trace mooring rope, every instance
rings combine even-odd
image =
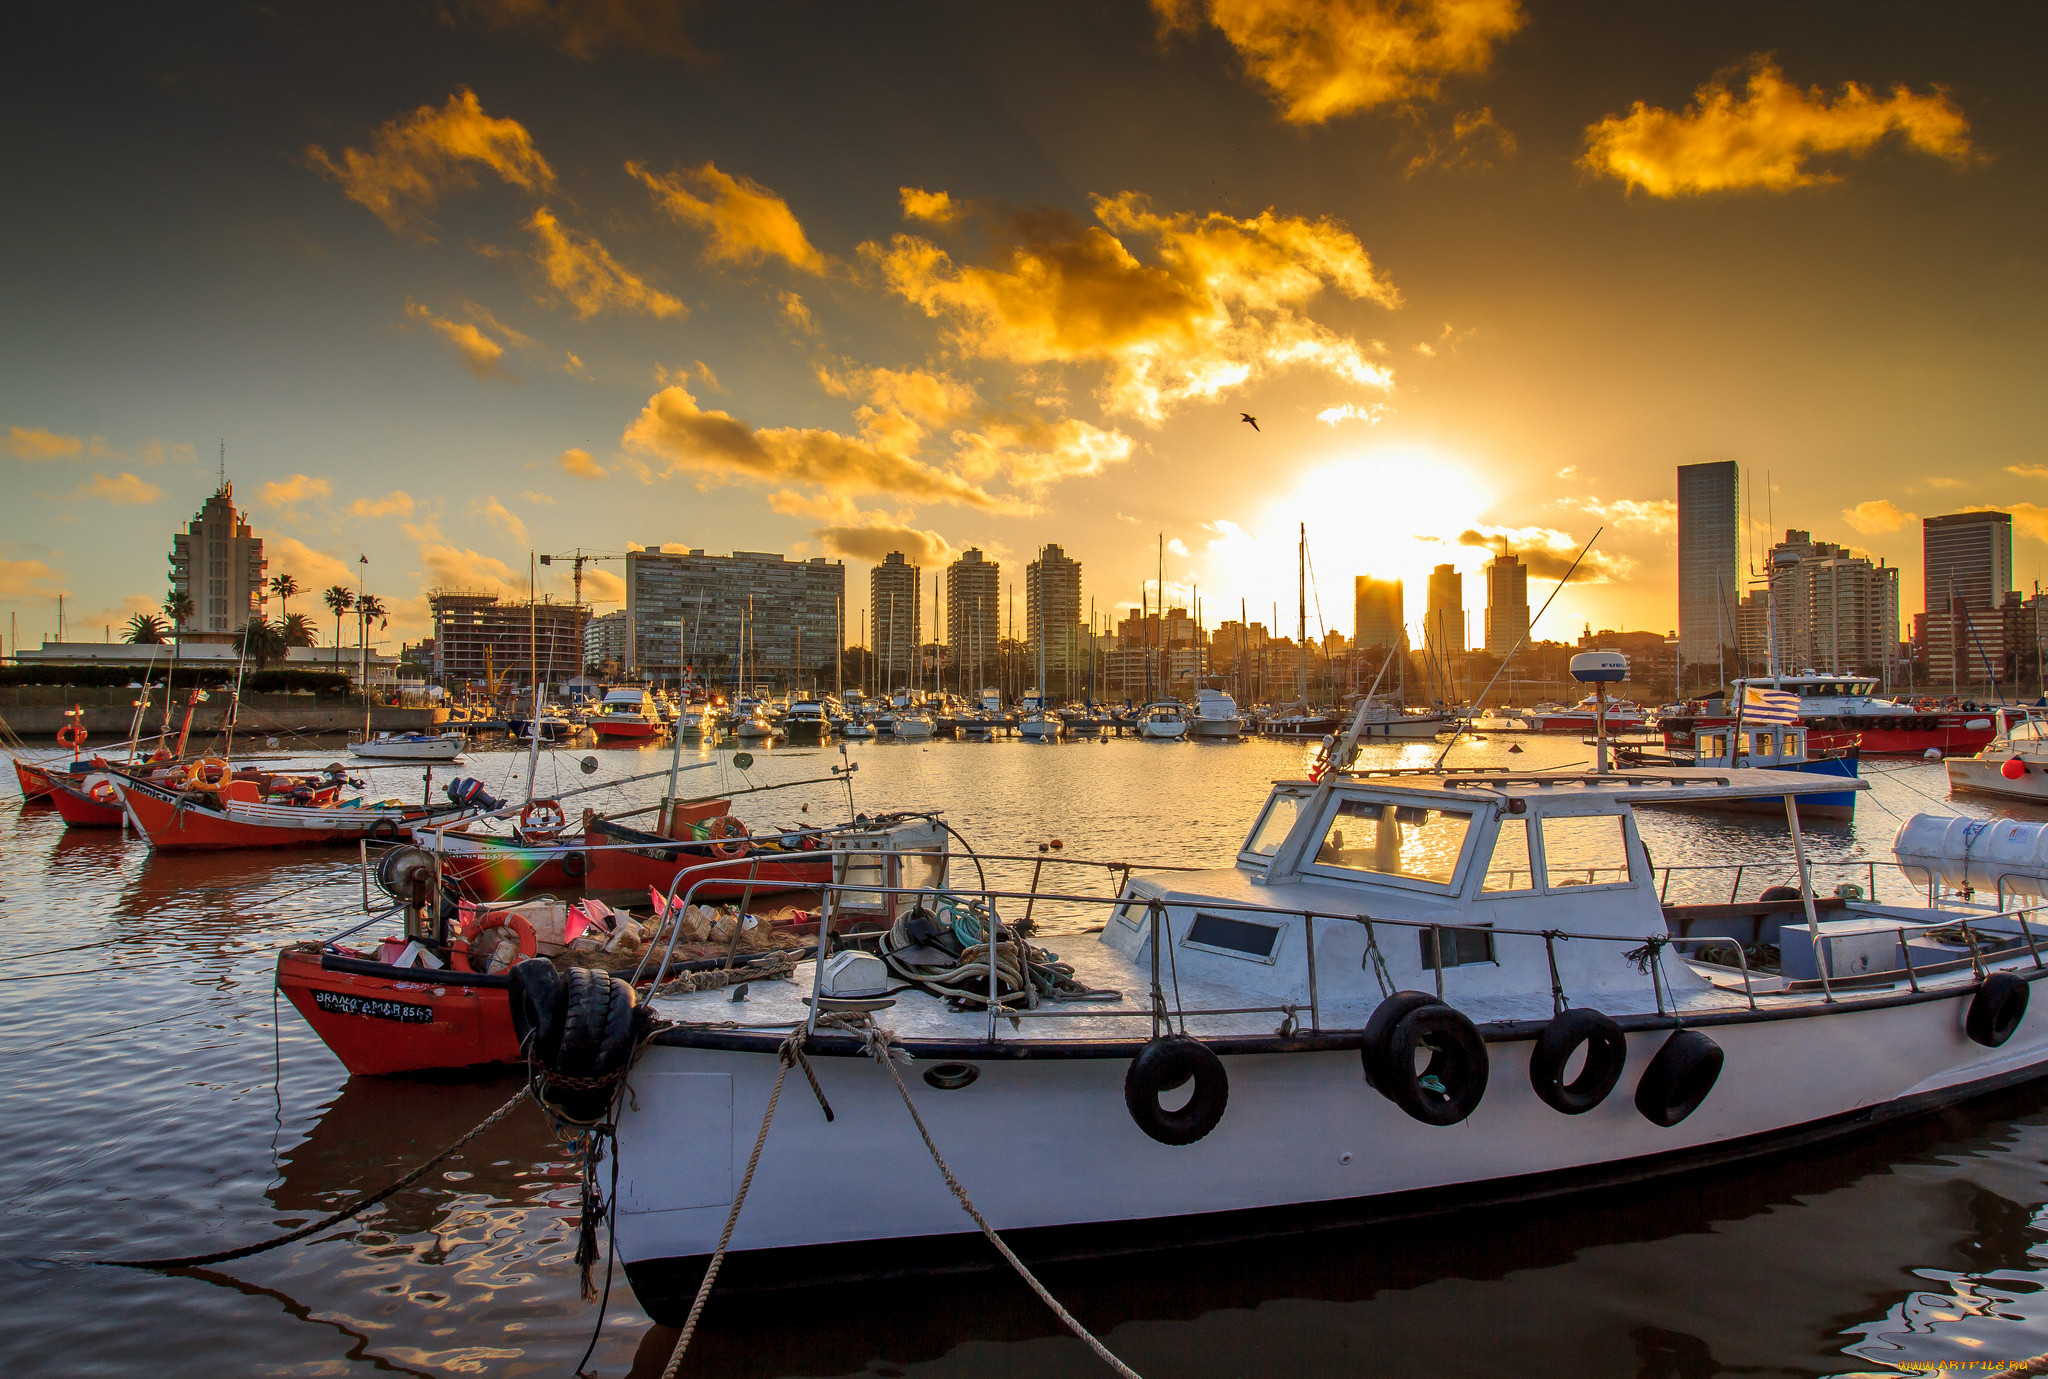
[[[483,1121],[445,1149],[378,1192],[320,1220],[264,1242],[207,1254],[173,1258],[130,1260],[105,1259],[84,1261],[94,1265],[143,1269],[178,1269],[228,1262],[271,1250],[307,1237],[354,1217],[415,1183],[432,1168],[461,1149],[505,1117],[527,1097],[529,1091],[523,1086],[520,1091]]]

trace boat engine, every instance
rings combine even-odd
[[[455,805],[487,811],[494,811],[504,807],[504,801],[490,795],[481,779],[466,777],[458,777],[449,782],[445,788],[446,797]]]

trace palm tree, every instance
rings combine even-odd
[[[283,660],[286,644],[281,626],[260,616],[249,618],[242,633],[242,654],[255,662],[259,670],[275,666]]]
[[[279,598],[281,605],[281,617],[289,617],[289,599],[301,592],[300,587],[294,577],[288,573],[282,573],[269,580],[269,592]]]
[[[129,644],[163,645],[167,639],[168,628],[164,620],[153,613],[139,613],[131,616],[123,639]]]
[[[367,683],[367,635],[371,621],[379,621],[381,626],[388,626],[388,610],[378,597],[364,592],[359,598],[356,611],[359,618],[365,680]]]
[[[334,660],[335,667],[338,672],[341,643],[341,625],[343,616],[355,607],[355,593],[344,586],[338,584],[325,590],[322,597],[327,608],[334,614],[336,622],[336,634]]]
[[[314,647],[317,641],[317,634],[309,619],[303,614],[291,614],[284,618],[279,625],[286,647]]]

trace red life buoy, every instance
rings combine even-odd
[[[76,750],[82,747],[89,735],[81,722],[69,724],[59,731],[57,738],[59,744]]]
[[[527,803],[521,812],[519,823],[520,831],[534,840],[550,838],[560,833],[567,823],[566,815],[559,803],[552,799],[536,799]]]
[[[710,820],[706,829],[713,840],[732,839],[740,841],[724,842],[714,841],[710,847],[711,855],[722,860],[733,860],[747,855],[748,847],[744,840],[749,836],[746,826],[734,816],[724,815]]]
[[[461,932],[461,954],[470,971],[488,974],[506,972],[516,961],[537,956],[538,948],[537,936],[530,923],[521,915],[506,911],[482,911],[474,914],[464,925]],[[508,931],[517,938],[519,958],[494,964],[494,958],[501,945],[501,938],[485,936],[500,930]]]

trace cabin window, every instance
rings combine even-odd
[[[1429,970],[1479,963],[1496,962],[1493,932],[1480,928],[1438,928],[1419,929],[1422,968]]]
[[[1198,912],[1182,941],[1183,946],[1196,947],[1271,962],[1276,953],[1280,929],[1272,925]]]
[[[1699,755],[1708,758],[1721,758],[1725,752],[1725,739],[1719,734],[1703,734],[1700,739]]]
[[[1344,800],[1339,805],[1314,861],[1321,865],[1444,884],[1452,878],[1470,822],[1470,813],[1422,806],[1403,806],[1377,801]]]
[[[1751,756],[1774,756],[1773,748],[1774,734],[1767,732],[1753,732],[1748,734],[1748,750]]]
[[[1553,889],[1570,886],[1622,884],[1630,880],[1623,821],[1620,815],[1583,816],[1545,817],[1542,821],[1543,848],[1546,868],[1546,887]]]
[[[1785,756],[1795,757],[1801,754],[1801,733],[1787,731],[1782,738],[1782,751]]]
[[[1482,887],[1485,893],[1501,893],[1534,890],[1535,884],[1530,852],[1527,821],[1523,819],[1502,819]]]
[[[1292,829],[1297,819],[1301,802],[1300,798],[1292,795],[1275,795],[1269,802],[1263,815],[1251,834],[1246,850],[1257,855],[1267,857],[1273,856]]]

